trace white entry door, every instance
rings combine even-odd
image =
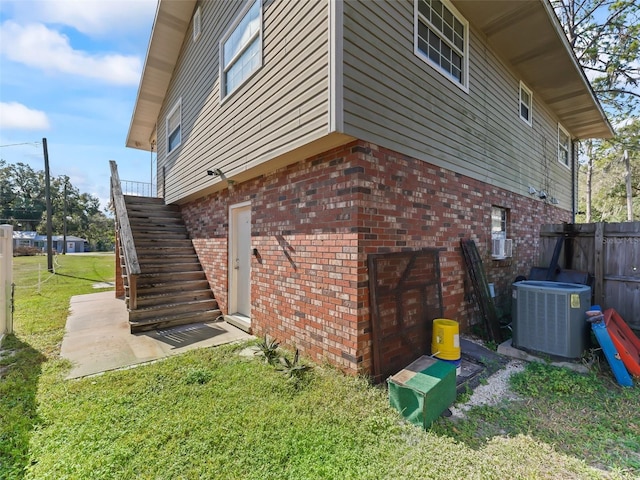
[[[230,206],[230,215],[229,264],[228,268],[229,274],[229,314],[250,323],[251,304],[250,285],[251,248],[251,206],[247,203]]]

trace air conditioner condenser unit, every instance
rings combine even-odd
[[[521,349],[571,359],[580,358],[588,347],[590,341],[588,324],[585,319],[585,313],[591,306],[591,288],[585,285],[544,281],[523,281],[512,284],[512,321],[513,333],[512,346]]]

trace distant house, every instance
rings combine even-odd
[[[43,250],[45,249],[46,241],[46,236],[39,235],[34,231],[17,231],[13,230],[13,248],[22,247],[26,247],[37,248]]]
[[[472,237],[480,248],[489,280],[502,295],[516,276],[526,274],[538,258],[538,234],[541,223],[572,222],[577,204],[577,139],[611,137],[613,131],[570,47],[548,0],[507,1],[407,0],[353,1],[319,0],[174,1],[160,0],[126,146],[157,152],[158,193],[166,203],[178,205],[221,310],[257,334],[269,333],[317,360],[326,360],[349,372],[369,372],[373,362],[368,255],[433,247],[440,249],[440,271],[445,317],[458,320],[463,330],[469,328],[474,308],[468,292],[460,239]]]
[[[44,252],[47,248],[47,235],[41,235],[34,231],[13,231],[13,248],[24,247],[30,247],[37,248]],[[87,244],[87,240],[74,236],[66,235],[67,253],[75,253],[84,252]],[[65,238],[63,235],[54,235],[52,238],[52,248],[55,253],[63,253]]]

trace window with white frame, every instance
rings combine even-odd
[[[468,89],[468,23],[448,0],[415,0],[414,50],[417,55],[464,89]]]
[[[261,0],[255,0],[243,14],[234,26],[223,38],[220,44],[221,68],[221,98],[225,98],[242,84],[255,71],[262,65],[262,32],[261,9]]]
[[[499,238],[506,238],[507,234],[507,209],[500,207],[496,206],[492,206],[491,211],[491,231],[492,239]]]
[[[561,126],[563,125],[558,124],[558,159],[560,163],[568,167],[570,166],[571,162],[571,141],[569,133]]]
[[[532,126],[532,99],[533,93],[520,81],[519,96],[519,108],[520,118],[528,124],[528,125]]]
[[[167,153],[169,153],[176,149],[181,143],[181,101],[180,99],[167,115],[166,121],[167,143]]]
[[[201,31],[201,11],[200,7],[198,7],[195,12],[193,18],[193,41],[195,42],[199,38]]]

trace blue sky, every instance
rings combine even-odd
[[[0,158],[10,163],[24,162],[37,170],[44,170],[42,138],[47,138],[51,176],[68,175],[76,188],[100,198],[103,208],[107,205],[109,194],[109,159],[117,160],[121,179],[149,182],[151,175],[151,157],[149,152],[124,148],[156,7],[156,0],[0,0],[0,146]],[[23,143],[28,145],[7,146]]]

